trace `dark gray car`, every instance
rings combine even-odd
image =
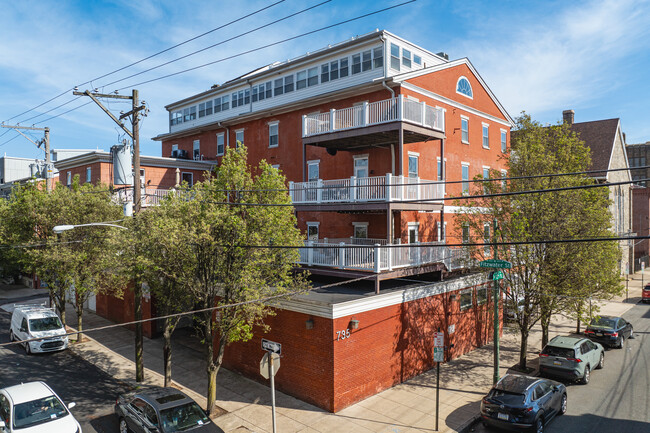
[[[151,387],[121,395],[117,400],[115,406],[115,412],[119,419],[120,433],[169,433],[189,431],[193,433],[223,433],[223,430],[214,424],[196,402],[182,392],[174,388]]]

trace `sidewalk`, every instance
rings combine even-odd
[[[277,431],[284,433],[376,432],[399,433],[433,432],[435,425],[435,393],[436,373],[433,369],[412,379],[351,406],[334,415],[299,400],[276,391],[276,403]],[[492,346],[491,343],[441,366],[439,432],[463,431],[477,419],[481,397],[491,388],[493,371]],[[265,386],[222,368],[217,377],[217,406],[221,408],[214,420],[226,433],[271,432],[270,389]],[[70,347],[73,351],[115,377],[134,386],[134,333],[126,328],[119,327],[85,334],[89,341]],[[188,330],[180,329],[174,334],[172,375],[175,383],[201,405],[205,406],[206,378],[202,349],[196,338],[190,335]],[[163,385],[162,339],[144,339],[145,383]],[[625,296],[601,304],[600,314],[622,315],[641,299],[641,272],[629,277],[629,301],[625,302]],[[501,376],[518,362],[519,347],[517,330],[506,327],[501,340]],[[529,366],[537,367],[537,353],[541,350],[541,331],[537,325],[531,332],[529,340]],[[575,322],[563,316],[558,316],[553,319],[550,335],[567,334],[575,331]],[[113,323],[87,311],[84,315],[84,327],[88,329],[105,326]],[[76,326],[76,314],[70,309],[65,314],[69,325]],[[650,271],[645,274],[645,282],[650,282]]]

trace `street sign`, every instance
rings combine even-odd
[[[444,362],[444,332],[434,332],[434,362]]]
[[[513,265],[509,262],[504,260],[493,259],[490,259],[479,262],[479,266],[481,267],[488,268],[507,269],[511,269]]]
[[[261,345],[262,349],[275,354],[281,355],[281,344],[279,343],[264,339],[262,339]]]
[[[492,278],[494,281],[503,279],[504,277],[503,271],[495,271]]]
[[[280,358],[278,354],[267,352],[263,357],[260,362],[260,374],[266,379],[270,379],[269,372],[269,356],[273,356],[272,370],[273,376],[275,376],[280,367]]]

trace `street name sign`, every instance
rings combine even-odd
[[[503,271],[495,271],[492,278],[494,281],[503,279],[504,277]]]
[[[434,362],[444,362],[444,332],[434,332]]]
[[[281,344],[279,343],[264,339],[262,339],[261,344],[262,350],[266,350],[266,351],[280,355],[281,355]]]
[[[511,269],[513,265],[509,262],[504,260],[493,259],[490,259],[479,262],[479,266],[481,267],[488,268],[507,269]]]
[[[263,357],[260,363],[260,374],[266,379],[270,379],[269,372],[269,361],[270,361],[269,357],[271,356],[273,357],[272,368],[272,372],[273,376],[275,376],[280,367],[280,358],[278,354],[267,352]]]

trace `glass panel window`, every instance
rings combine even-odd
[[[488,294],[488,288],[486,287],[480,287],[478,288],[477,289],[477,304],[479,305],[483,304],[487,302]]]
[[[469,165],[463,164],[462,167],[462,191],[463,195],[465,195],[469,194]]]
[[[360,54],[356,54],[352,56],[352,64],[351,71],[352,75],[356,74],[361,72],[361,56]]]
[[[243,91],[238,91],[237,95],[238,101],[238,106],[242,106],[245,105],[245,100],[244,91],[242,90]]]
[[[240,145],[244,144],[244,130],[239,130],[237,131],[236,132],[235,138],[236,140],[236,148],[239,148]]]
[[[358,224],[354,224],[354,238],[359,239],[367,239],[368,237],[368,225],[366,224],[360,224],[356,223]]]
[[[319,163],[317,162],[310,162],[312,163],[308,163],[308,181],[311,182],[317,181],[319,178]]]
[[[437,162],[437,179],[438,181],[442,181],[443,180],[442,171],[442,163],[441,159],[438,159]]]
[[[293,74],[288,76],[284,77],[284,91],[285,93],[289,93],[293,91],[294,89],[294,78]]]
[[[229,108],[229,102],[227,98],[227,96],[223,96],[225,97],[222,97],[222,101],[221,110],[224,111],[228,110]]]
[[[252,96],[251,94],[252,100],[252,102],[257,102],[258,100],[258,86],[254,86],[252,90]]]
[[[225,134],[223,133],[219,133],[216,135],[217,143],[217,156],[219,156],[224,155],[225,145]]]
[[[330,80],[334,80],[339,78],[339,62],[338,60],[330,63]]]
[[[457,86],[457,90],[456,88],[457,93],[461,94],[470,98],[472,98],[473,94],[471,86],[467,78],[463,77],[461,77],[458,81]]]
[[[176,111],[171,114],[171,125],[174,125],[179,124],[183,122],[183,115],[182,111]]]
[[[506,142],[507,138],[507,133],[505,130],[501,130],[501,150],[504,154],[507,150]]]
[[[371,69],[372,67],[372,54],[371,50],[367,50],[362,53],[362,71],[367,71]]]
[[[364,178],[368,177],[368,157],[354,157],[354,174],[356,178]]]
[[[489,167],[483,167],[483,179],[488,179],[490,178],[489,171],[490,171]],[[490,191],[489,190],[488,186],[489,182],[483,182],[483,190],[484,194],[486,194]]]
[[[70,171],[67,172],[66,184],[69,186],[71,185],[72,181],[72,175]]]
[[[194,186],[193,185],[193,173],[187,172],[183,172],[181,175],[183,184],[184,183],[188,183],[186,184],[190,187]]]
[[[189,108],[184,108],[183,111],[183,115],[184,121],[189,121],[190,119],[190,112]]]
[[[470,237],[470,230],[469,223],[463,223],[462,226],[462,243],[469,243]]]
[[[406,49],[402,49],[402,62],[403,66],[408,67],[406,68],[411,68],[411,53],[410,51]]]
[[[419,66],[422,64],[421,57],[418,55],[414,54],[413,57],[413,63]]]
[[[210,100],[205,103],[206,106],[205,111],[205,115],[211,115],[213,112],[213,102]]]
[[[489,127],[487,124],[483,124],[482,127],[482,143],[484,148],[489,148]]]
[[[237,92],[233,93],[232,92],[231,98],[231,102],[232,108],[236,108],[238,105],[238,103]]]
[[[339,74],[340,78],[348,77],[349,73],[349,66],[348,68],[349,63],[349,59],[347,57],[345,58],[340,59],[339,64],[340,65]]]
[[[490,255],[490,246],[489,244],[491,240],[490,237],[490,223],[484,223],[484,243],[487,245],[484,245],[484,256],[487,257]]]
[[[214,112],[216,113],[221,112],[222,108],[221,98],[219,97],[214,100]]]
[[[272,82],[270,81],[266,83],[266,95],[265,95],[267,99],[272,97],[273,95]]]
[[[260,101],[265,99],[265,84],[260,84],[262,85],[257,86],[258,92],[258,100]]]
[[[273,123],[269,124],[269,147],[277,147],[279,143],[279,125],[276,121],[276,123]]]
[[[277,78],[274,82],[274,96],[276,96],[276,97],[283,94],[284,88],[284,83],[282,78],[278,79]]]
[[[461,141],[464,143],[469,143],[468,132],[468,125],[469,121],[468,118],[462,117],[461,118]]]
[[[391,43],[391,68],[397,71],[400,71],[400,47],[397,45]]]
[[[296,89],[302,89],[306,87],[307,85],[307,72],[305,71],[301,71],[297,73],[296,85]]]
[[[462,291],[460,295],[460,308],[461,310],[465,310],[472,307],[472,289],[469,289]]]
[[[246,105],[250,104],[250,89],[246,89],[244,92],[244,98],[243,103]]]
[[[86,181],[87,183],[91,182],[91,167],[87,167],[86,170]]]
[[[318,84],[318,69],[319,68],[316,67],[308,69],[307,73],[308,77],[308,86],[310,87]]]
[[[373,60],[374,68],[379,68],[383,67],[383,49],[382,47],[378,47],[373,49]]]
[[[194,140],[193,143],[193,159],[196,160],[200,158],[200,140]]]
[[[194,106],[190,107],[190,120],[193,120],[197,118],[197,106]]]
[[[201,118],[205,116],[205,103],[201,103],[200,105],[199,103],[199,118]]]
[[[321,65],[321,83],[324,83],[329,81],[329,64],[325,64]]]
[[[319,240],[318,239],[319,233],[319,227],[318,223],[307,223],[307,234],[308,240],[315,241]]]
[[[408,174],[409,178],[417,178],[418,176],[418,157],[414,155],[409,155],[408,160]]]

